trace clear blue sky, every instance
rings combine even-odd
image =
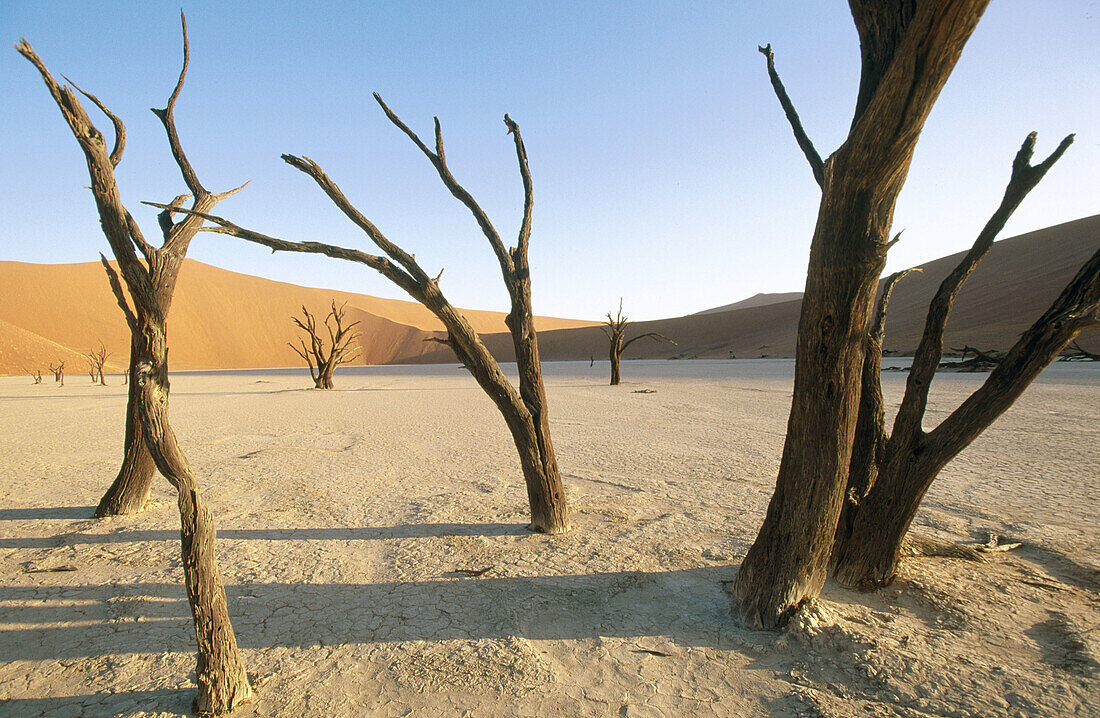
[[[774,98],[757,45],[772,42],[781,74],[819,151],[828,155],[847,133],[858,80],[858,40],[845,2],[453,2],[185,2],[193,61],[175,116],[185,147],[205,186],[217,191],[252,179],[252,184],[217,210],[240,225],[292,240],[316,240],[373,250],[373,245],[335,209],[309,179],[278,159],[284,151],[316,159],[366,215],[432,273],[445,267],[442,287],[454,305],[505,310],[506,298],[491,251],[469,214],[443,188],[428,162],[384,117],[369,95],[377,90],[410,126],[429,138],[433,114],[441,117],[451,170],[485,207],[504,237],[515,237],[522,196],[513,150],[501,119],[506,111],[522,126],[534,180],[535,210],[531,253],[536,313],[597,319],[622,297],[632,319],[682,315],[764,292],[801,291],[819,193]],[[1044,157],[1070,131],[1078,141],[1014,216],[1002,238],[1100,212],[1100,7],[1094,0],[993,0],[926,126],[895,218],[904,240],[892,250],[888,269],[901,268],[967,248],[1000,199],[1013,155],[1028,132],[1037,129]],[[181,47],[177,3],[6,1],[0,11],[0,34],[9,44],[26,36],[50,68],[100,96],[128,125],[128,147],[117,173],[125,200],[151,237],[159,235],[153,211],[138,201],[164,201],[184,190],[151,107],[163,107],[179,70]],[[11,48],[0,54],[0,145],[4,151],[0,181],[0,259],[40,262],[90,262],[108,247],[100,234],[81,153],[34,69]],[[228,237],[204,233],[194,240],[189,256],[221,267],[289,282],[407,299],[367,267],[324,258],[271,252]]]

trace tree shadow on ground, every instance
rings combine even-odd
[[[192,702],[195,696],[195,688],[177,689],[137,690],[81,695],[26,698],[9,698],[0,700],[0,714],[15,716],[118,716],[139,713],[143,715],[164,713],[190,715]]]
[[[0,520],[48,520],[63,519],[70,520],[91,518],[96,506],[77,506],[72,507],[13,508],[0,509]]]
[[[722,566],[663,572],[629,571],[578,575],[457,577],[449,571],[432,580],[357,584],[258,583],[229,585],[225,589],[238,641],[243,648],[308,647],[402,641],[478,640],[519,636],[534,640],[569,640],[604,637],[632,638],[664,636],[681,645],[719,647],[724,632],[746,633],[729,621],[729,601],[721,583],[732,576],[732,567]],[[0,653],[8,660],[51,660],[111,654],[194,650],[190,613],[182,585],[171,583],[0,587],[0,601],[5,602],[5,621],[19,626],[0,634]]]
[[[347,541],[360,540],[381,540],[462,536],[522,536],[531,535],[524,524],[494,523],[427,523],[423,524],[401,524],[392,526],[351,528],[341,527],[319,528],[237,529],[219,529],[216,536],[222,540],[275,540],[298,541],[329,540]],[[24,537],[0,538],[0,549],[24,549],[53,548],[86,544],[106,544],[179,540],[179,530],[127,530],[124,526],[111,533],[74,532],[42,537]],[[0,509],[0,519],[89,518],[92,507],[77,509],[51,509],[10,509],[8,517]]]

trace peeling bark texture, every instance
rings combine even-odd
[[[305,321],[292,316],[293,322],[306,333],[310,340],[308,347],[303,339],[299,339],[299,347],[289,342],[288,346],[306,361],[316,389],[334,389],[333,375],[337,366],[349,363],[359,356],[359,351],[350,344],[361,334],[350,332],[359,322],[344,326],[345,304],[337,308],[333,300],[330,312],[325,318],[323,324],[329,334],[329,343],[326,347],[315,318],[303,304],[302,309]]]
[[[651,338],[657,341],[666,341],[672,344],[676,344],[676,342],[656,332],[649,332],[636,336],[629,340],[624,342],[626,328],[630,322],[627,317],[622,314],[622,299],[620,303],[617,315],[613,316],[609,311],[607,315],[607,320],[601,328],[609,340],[609,355],[611,367],[610,386],[620,385],[621,376],[620,371],[620,362],[622,354],[629,345],[642,338]]]
[[[435,150],[430,149],[375,93],[374,97],[389,120],[409,138],[431,163],[447,189],[470,211],[497,258],[511,306],[505,320],[513,340],[519,376],[519,390],[508,381],[475,330],[442,293],[439,282],[442,272],[434,278],[425,272],[413,256],[392,242],[367,218],[356,209],[316,162],[307,157],[283,155],[284,161],[311,177],[332,201],[386,256],[372,255],[360,251],[314,242],[291,242],[242,228],[226,219],[193,209],[189,214],[213,222],[219,226],[204,230],[227,234],[280,251],[317,253],[367,265],[385,276],[436,315],[447,329],[446,342],[501,412],[519,454],[532,515],[531,530],[553,534],[568,532],[570,525],[565,494],[551,440],[547,406],[533,316],[528,252],[533,204],[533,192],[526,151],[517,124],[506,114],[503,121],[513,139],[524,192],[524,207],[516,245],[509,250],[487,216],[468,191],[459,184],[447,166],[440,122],[435,118]]]
[[[173,117],[174,105],[182,87],[188,64],[188,41],[183,22],[184,54],[183,69],[165,110],[154,110],[166,129],[171,151],[191,194],[176,197],[159,217],[164,241],[160,249],[150,246],[121,200],[114,174],[125,144],[124,124],[93,95],[79,90],[113,121],[116,143],[109,154],[104,137],[90,120],[72,87],[59,85],[25,39],[15,48],[36,67],[85,156],[102,229],[117,261],[117,271],[100,255],[110,286],[131,331],[131,370],[127,432],[133,441],[142,441],[155,466],[175,487],[179,495],[184,573],[197,641],[197,696],[194,708],[202,715],[221,715],[250,699],[252,692],[232,631],[214,549],[215,532],[212,517],[202,503],[198,485],[169,425],[166,320],[174,284],[188,244],[203,222],[191,214],[176,223],[171,217],[185,201],[192,199],[192,209],[207,210],[235,191],[211,195],[199,182],[178,140]],[[142,489],[142,458],[134,457],[131,473],[118,479],[120,504],[139,509],[145,498],[134,498]]]
[[[124,458],[118,474],[100,501],[93,515],[97,518],[135,514],[143,511],[148,503],[156,472],[156,466],[146,446],[139,416],[140,388],[134,379],[137,369],[137,353],[134,337],[131,337],[130,364],[127,373],[128,394],[124,440]]]
[[[895,203],[903,185],[922,126],[989,0],[850,0],[850,5],[861,43],[862,73],[854,120],[844,144],[822,163],[822,196],[810,254],[807,280],[797,336],[794,396],[776,488],[762,526],[731,587],[742,622],[752,626],[778,628],[805,601],[816,598],[823,584],[845,491],[858,410],[865,340],[878,278],[884,265]]]
[[[1085,329],[1100,324],[1100,249],[1081,269],[1046,312],[1024,334],[992,370],[985,383],[932,431],[925,432],[923,425],[931,383],[943,354],[943,334],[955,297],[1020,202],[1070,146],[1072,135],[1064,139],[1052,155],[1037,165],[1030,164],[1036,138],[1032,132],[1017,155],[1003,201],[955,270],[943,281],[930,303],[922,338],[915,353],[904,396],[891,433],[878,460],[878,479],[858,505],[846,533],[838,532],[834,555],[833,577],[844,585],[869,591],[892,582],[902,555],[905,536],[928,488],[944,466],[975,439],[1021,395],[1030,383]]]

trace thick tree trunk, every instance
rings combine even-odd
[[[188,244],[203,223],[191,214],[176,223],[172,215],[188,198],[193,200],[192,210],[207,211],[237,190],[213,195],[202,186],[181,147],[172,116],[189,65],[186,29],[183,14],[184,61],[178,82],[164,110],[153,110],[165,127],[172,153],[191,194],[178,196],[159,217],[164,243],[160,249],[152,248],[121,200],[114,173],[125,146],[125,125],[92,94],[82,93],[112,120],[116,137],[113,150],[108,154],[103,134],[94,127],[72,87],[59,85],[29,44],[22,40],[16,47],[37,68],[85,156],[102,230],[118,263],[118,272],[100,255],[110,286],[131,331],[131,397],[137,405],[136,422],[158,470],[173,484],[179,495],[184,571],[198,645],[196,709],[203,714],[224,714],[253,695],[233,636],[214,551],[214,526],[209,512],[202,506],[199,488],[168,424],[168,382],[165,325],[174,286]],[[135,440],[138,434],[135,427],[127,433]]]
[[[95,518],[135,514],[143,510],[148,502],[157,467],[146,446],[138,414],[140,398],[140,388],[134,379],[137,366],[136,349],[132,340],[130,360],[124,446],[124,458],[118,475],[99,503],[93,515]]]
[[[850,0],[861,45],[862,72],[855,116],[846,142],[822,164],[806,138],[789,101],[780,100],[822,189],[797,337],[794,394],[777,484],[761,530],[740,568],[730,591],[739,601],[740,619],[750,625],[771,628],[782,625],[800,604],[817,596],[824,582],[847,481],[860,396],[865,337],[878,278],[884,265],[895,202],[903,186],[921,128],[989,0],[928,0],[918,5],[876,0]],[[769,60],[769,73],[778,90],[770,49],[762,48]]]
[[[620,369],[620,363],[621,353],[616,351],[616,347],[612,344],[609,354],[611,368],[610,385],[613,386],[619,385],[621,380]]]
[[[215,529],[213,517],[202,502],[198,484],[169,424],[168,411],[169,388],[163,328],[145,324],[140,331],[149,338],[150,347],[141,353],[136,383],[140,388],[139,415],[148,448],[159,470],[177,490],[181,524],[182,556],[186,587],[193,616],[197,648],[196,681],[199,689],[193,706],[199,714],[224,714],[250,700],[253,693],[239,653],[229,616],[215,551]]]
[[[871,215],[867,208],[833,204],[828,181],[813,242],[796,352],[796,372],[793,401],[777,484],[762,527],[733,584],[733,594],[741,600],[740,616],[746,624],[768,628],[780,626],[803,601],[816,597],[823,586],[847,479],[860,392],[864,340],[872,301],[885,254],[874,249],[884,247],[889,225],[851,226],[848,217]]]
[[[925,433],[918,427],[896,427],[889,440],[877,480],[856,511],[850,535],[836,546],[833,577],[844,585],[868,590],[890,583],[896,574],[904,538],[926,492],[943,467],[965,448],[1014,403],[1030,384],[1083,329],[1097,325],[1096,311],[1100,303],[1100,253],[1099,249],[1080,270],[1047,311],[1026,331],[992,372],[983,385],[931,432]]]

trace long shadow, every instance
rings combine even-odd
[[[191,689],[166,689],[125,691],[82,695],[34,698],[16,698],[0,699],[0,715],[16,716],[114,716],[137,712],[157,714],[164,713],[191,715],[190,705],[196,690]]]
[[[450,571],[433,580],[353,584],[258,583],[226,586],[230,612],[239,644],[246,648],[297,647],[401,641],[475,640],[519,636],[539,640],[668,636],[680,644],[717,647],[722,630],[735,630],[729,620],[729,601],[720,582],[733,576],[734,567],[724,566],[651,573],[636,571],[557,576],[452,578]],[[183,586],[171,583],[146,583],[130,585],[7,586],[0,589],[5,622],[23,626],[0,632],[0,653],[7,660],[51,660],[134,652],[193,651],[194,636]]]
[[[318,540],[374,540],[463,536],[524,536],[530,534],[522,524],[489,523],[477,524],[431,523],[425,524],[401,524],[384,527],[338,528],[233,529],[218,529],[217,536],[222,539],[247,540],[284,540],[295,541]],[[103,534],[76,532],[43,537],[0,538],[0,548],[17,549],[52,548],[82,544],[107,544],[173,540],[179,540],[179,530],[129,530],[121,529],[113,533]],[[11,512],[62,511],[67,509],[12,509]],[[89,518],[90,511],[78,515],[65,518]],[[44,518],[39,516],[16,516],[10,518]]]
[[[0,520],[21,520],[86,519],[91,518],[96,506],[79,506],[77,507],[56,507],[0,509]]]

